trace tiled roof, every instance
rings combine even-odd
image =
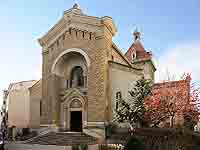
[[[125,55],[131,63],[133,60],[133,55],[135,51],[136,53],[136,60],[145,59],[151,59],[152,54],[151,53],[146,51],[139,40],[138,40],[133,43],[125,54]]]

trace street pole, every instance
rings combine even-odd
[[[7,126],[7,117],[6,108],[7,104],[6,106],[7,102],[8,90],[3,90],[3,101],[1,113],[2,121],[1,122],[1,126],[2,140],[2,145],[1,150],[4,150],[5,138],[6,138]]]

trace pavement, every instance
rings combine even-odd
[[[67,146],[61,146],[51,145],[47,145],[31,144],[24,144],[13,142],[11,143],[9,143],[5,144],[5,150],[71,150],[71,147]]]
[[[31,144],[24,144],[17,142],[8,142],[10,143],[6,143],[5,146],[5,150],[72,150],[72,147],[70,146],[65,146],[51,145],[47,145]],[[88,150],[98,150],[98,145],[89,145],[88,148]]]

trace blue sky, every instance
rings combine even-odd
[[[125,52],[133,41],[132,33],[137,26],[142,33],[142,41],[146,49],[152,51],[158,68],[157,74],[160,79],[162,72],[167,69],[173,74],[180,74],[184,72],[191,72],[195,81],[200,80],[200,62],[199,58],[200,46],[200,0],[169,0],[165,1],[161,0],[111,0],[103,0],[99,1],[91,0],[26,0],[2,0],[0,3],[0,36],[0,66],[1,70],[0,79],[0,89],[7,88],[10,82],[33,79],[39,79],[41,76],[41,48],[36,40],[51,28],[63,15],[63,11],[71,8],[74,3],[77,2],[86,14],[94,16],[111,16],[116,24],[118,31],[117,35],[114,38],[114,42]]]

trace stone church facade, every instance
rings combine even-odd
[[[114,111],[116,107],[116,99],[120,97],[127,99],[129,98],[128,91],[133,88],[134,82],[143,77],[154,81],[154,73],[156,69],[152,61],[152,54],[146,51],[142,45],[140,39],[140,32],[134,31],[134,42],[124,55],[112,40],[117,31],[116,27],[111,17],[99,17],[89,16],[83,13],[76,3],[71,9],[65,11],[62,18],[42,37],[39,40],[42,50],[42,79],[38,81],[26,81],[10,84],[8,91],[8,111],[9,127],[15,126],[18,128],[38,128],[42,126],[46,126],[66,131],[82,131],[88,133],[92,131],[103,133],[105,124],[112,121],[114,116]],[[24,105],[27,109],[21,109],[22,98]],[[27,113],[26,117],[22,115]],[[26,84],[30,82],[30,86]],[[17,89],[10,87],[18,87]]]
[[[121,52],[117,46],[113,43],[112,39],[117,30],[111,17],[96,17],[85,15],[78,6],[76,3],[72,8],[64,12],[64,14],[57,24],[52,27],[43,37],[39,39],[39,42],[42,47],[42,59],[43,63],[42,70],[42,99],[41,103],[42,111],[40,122],[40,124],[49,125],[71,131],[81,131],[85,128],[99,127],[103,127],[106,122],[112,122],[115,105],[116,93],[120,93],[123,97],[127,97],[128,91],[131,87],[132,83],[142,77],[153,79],[155,70],[156,70],[151,59],[151,54],[145,51],[140,42],[140,33],[135,31],[135,41],[125,55]]]

